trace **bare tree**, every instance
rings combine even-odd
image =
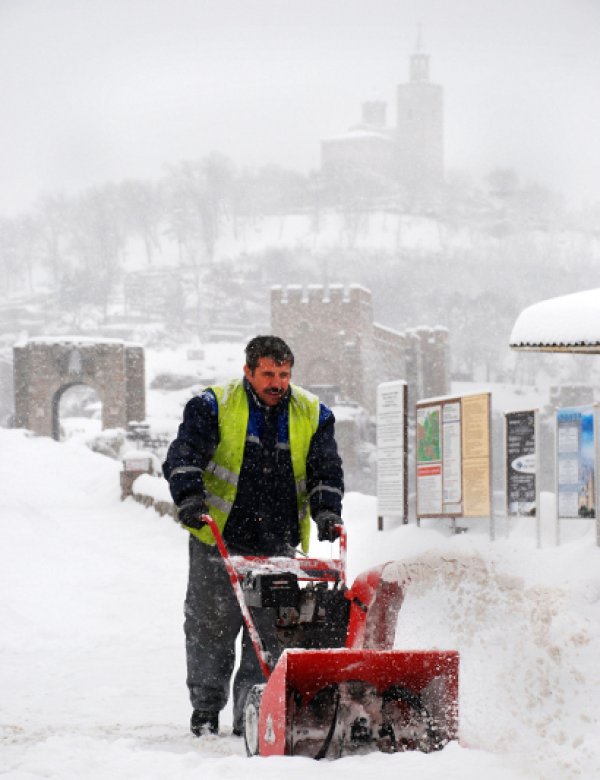
[[[13,220],[6,218],[0,218],[0,262],[2,270],[2,286],[5,293],[9,294],[15,291],[18,287],[18,283],[21,267],[18,246],[16,225]]]
[[[123,181],[119,186],[118,195],[124,227],[127,232],[139,235],[143,241],[148,265],[153,265],[154,252],[160,252],[159,229],[163,212],[163,206],[160,187],[153,183],[135,180]]]
[[[94,188],[85,192],[73,204],[70,222],[70,252],[76,267],[82,271],[89,287],[90,300],[100,306],[106,318],[110,294],[119,277],[125,244],[124,230],[119,207],[118,190],[114,185],[107,185],[101,188]]]
[[[40,261],[49,268],[52,280],[55,284],[59,283],[62,267],[65,257],[66,242],[68,236],[70,211],[71,207],[69,202],[65,196],[58,194],[54,195],[44,195],[39,201],[36,208],[36,212],[39,224],[40,250]]]

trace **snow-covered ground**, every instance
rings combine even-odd
[[[182,603],[186,579],[186,534],[172,521],[132,501],[119,501],[118,462],[92,452],[77,442],[60,443],[0,428],[0,514],[3,534],[0,549],[0,722],[1,726],[0,775],[20,780],[39,778],[245,778],[252,772],[264,778],[353,777],[514,780],[600,777],[600,557],[591,520],[563,528],[564,543],[558,548],[547,542],[538,550],[532,520],[514,523],[508,534],[490,543],[487,526],[453,537],[444,524],[398,526],[388,523],[384,532],[376,532],[375,498],[351,492],[345,499],[344,513],[349,533],[349,579],[367,567],[388,560],[405,561],[413,577],[398,622],[396,645],[403,648],[455,648],[461,652],[460,741],[435,754],[379,754],[318,762],[300,758],[246,759],[241,739],[230,736],[231,710],[223,712],[223,736],[195,739],[188,733],[189,707],[185,685]],[[552,527],[551,497],[545,495],[543,525]],[[327,556],[330,545],[316,545],[311,552]]]

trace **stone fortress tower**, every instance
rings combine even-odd
[[[411,196],[428,200],[444,180],[443,115],[443,87],[430,81],[430,56],[423,51],[422,37],[419,29],[415,50],[409,61],[409,82],[397,85],[396,102],[397,114],[395,127],[386,127],[387,106],[384,101],[369,101],[362,104],[362,121],[345,133],[321,142],[321,169],[325,178],[356,171],[379,176],[398,183]]]
[[[352,403],[364,407],[371,415],[376,412],[376,388],[380,382],[402,379],[408,381],[411,404],[419,398],[446,395],[450,388],[448,331],[444,328],[420,328],[399,332],[373,322],[372,293],[361,285],[351,285],[346,289],[340,285],[313,285],[304,289],[298,286],[273,287],[271,291],[271,330],[289,343],[295,355],[294,380],[303,386],[314,390],[328,404]]]

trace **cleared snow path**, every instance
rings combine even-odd
[[[21,780],[36,778],[198,778],[247,777],[250,772],[269,778],[341,777],[422,778],[509,780],[600,777],[598,715],[600,708],[600,683],[597,660],[600,653],[598,551],[588,536],[555,549],[536,551],[528,530],[511,541],[488,542],[484,533],[454,537],[412,526],[376,533],[373,498],[354,493],[346,497],[345,514],[349,532],[350,575],[390,559],[400,579],[411,578],[397,627],[398,648],[455,648],[461,651],[461,741],[436,754],[371,755],[321,763],[299,758],[246,759],[241,740],[228,736],[232,713],[223,713],[224,737],[195,739],[186,732],[190,713],[185,686],[182,603],[187,573],[187,539],[174,522],[132,502],[119,502],[118,464],[78,445],[62,444],[0,429],[0,516],[3,530],[0,548],[0,775]],[[315,545],[314,554],[329,555],[329,545]]]

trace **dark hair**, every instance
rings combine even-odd
[[[245,351],[247,367],[253,372],[256,369],[261,358],[271,358],[275,363],[281,364],[289,362],[292,367],[294,363],[294,356],[291,349],[281,338],[271,335],[255,336],[247,345]]]

